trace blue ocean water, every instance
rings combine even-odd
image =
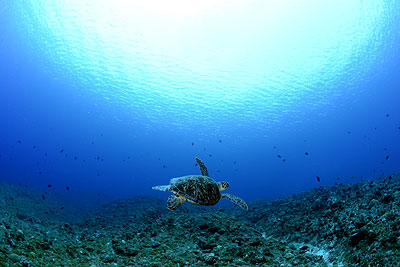
[[[174,1],[166,3],[154,1],[134,1],[129,3],[122,1],[38,1],[2,0],[0,7],[0,180],[24,184],[44,190],[51,190],[76,194],[100,194],[115,198],[143,195],[167,198],[168,194],[151,190],[154,185],[167,184],[171,178],[200,172],[193,159],[197,156],[203,160],[213,178],[230,182],[229,192],[248,200],[274,198],[308,190],[315,187],[371,179],[399,171],[400,161],[400,1],[293,1],[289,4],[278,1]]]

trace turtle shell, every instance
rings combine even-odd
[[[207,176],[194,175],[186,176],[175,178],[170,181],[171,191],[185,198],[190,202],[200,205],[209,206],[215,205],[221,199],[221,195],[218,184],[211,178]]]

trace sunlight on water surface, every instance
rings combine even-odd
[[[298,108],[318,109],[322,105],[328,107],[336,97],[345,97],[352,94],[352,87],[372,69],[376,59],[384,50],[386,36],[381,34],[390,30],[391,24],[390,10],[394,2],[341,0],[337,1],[239,1],[184,1],[180,0],[162,1],[50,1],[46,0],[30,1],[15,0],[8,2],[20,24],[19,30],[28,45],[46,56],[44,60],[54,64],[43,64],[58,76],[69,80],[79,93],[96,96],[129,113],[155,123],[175,124],[181,127],[196,124],[204,125],[211,121],[221,124],[225,123],[241,125],[251,122],[263,127],[268,127],[281,120],[282,116],[290,116],[294,122],[305,120],[298,113]]]

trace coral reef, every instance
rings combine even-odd
[[[184,205],[174,212],[167,210],[165,200],[150,198],[145,196],[111,202],[89,213],[77,215],[73,206],[64,205],[55,195],[43,201],[40,194],[27,188],[0,183],[0,266],[209,266],[392,266],[400,262],[400,175],[393,175],[388,178],[354,184],[340,184],[330,187],[320,187],[307,192],[271,201],[258,201],[250,203],[248,212],[234,206],[199,207],[191,205]]]

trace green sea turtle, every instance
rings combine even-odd
[[[169,192],[167,191],[174,193],[167,199],[167,207],[171,210],[175,210],[185,201],[198,205],[207,206],[212,206],[218,203],[221,198],[230,200],[244,209],[248,210],[248,207],[245,201],[238,197],[227,193],[220,193],[220,191],[226,190],[229,186],[229,182],[217,182],[208,176],[208,170],[202,161],[196,157],[196,161],[199,166],[201,171],[201,175],[190,175],[171,179],[169,185],[155,186],[151,189]]]

